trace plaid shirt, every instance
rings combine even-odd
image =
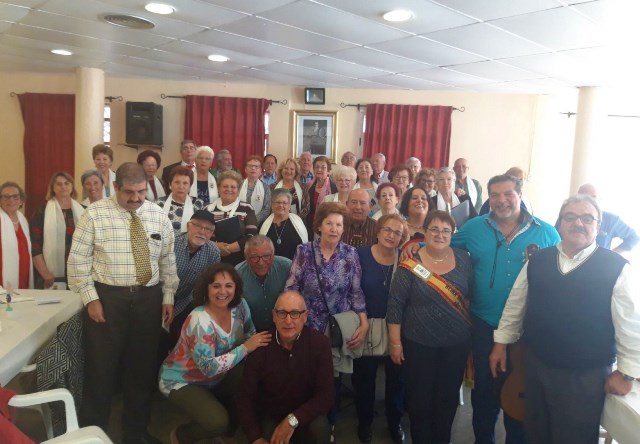
[[[93,203],[82,215],[75,230],[68,262],[68,281],[71,289],[80,294],[85,305],[99,298],[94,285],[94,281],[113,286],[132,286],[137,285],[135,264],[130,241],[130,213],[118,204],[116,196]],[[152,272],[152,277],[147,286],[153,286],[163,281],[163,304],[173,304],[174,295],[179,281],[176,270],[174,250],[174,234],[169,219],[162,209],[153,203],[146,200],[137,212],[148,235],[148,242]]]

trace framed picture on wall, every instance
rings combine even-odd
[[[305,104],[320,105],[325,105],[325,88],[305,88]]]
[[[336,161],[337,118],[337,112],[294,111],[292,111],[293,145],[293,150],[292,154],[294,158],[298,158],[304,152],[310,152],[313,158],[320,156],[325,156],[333,162]]]

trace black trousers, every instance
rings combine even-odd
[[[103,306],[106,323],[97,323],[90,319],[86,308],[84,314],[85,365],[83,400],[80,415],[80,421],[83,426],[96,425],[107,431],[108,427],[112,397],[118,387],[118,382],[122,382],[124,404],[122,422],[123,436],[136,436],[146,432],[150,417],[150,396],[157,386],[157,354],[162,312],[162,291],[160,286],[144,287],[140,291],[131,292],[128,288],[107,286],[96,282],[95,286]]]

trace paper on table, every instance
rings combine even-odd
[[[51,304],[60,303],[62,300],[62,298],[57,296],[52,296],[48,297],[43,297],[36,299],[36,305],[40,305]]]
[[[22,296],[12,296],[11,300],[11,304],[16,303],[36,300],[32,297]],[[0,295],[0,303],[2,304],[6,304],[6,296],[4,295]]]

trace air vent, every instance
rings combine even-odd
[[[135,29],[151,29],[155,27],[154,23],[145,19],[136,16],[113,14],[109,14],[104,17],[104,20],[114,25]]]

